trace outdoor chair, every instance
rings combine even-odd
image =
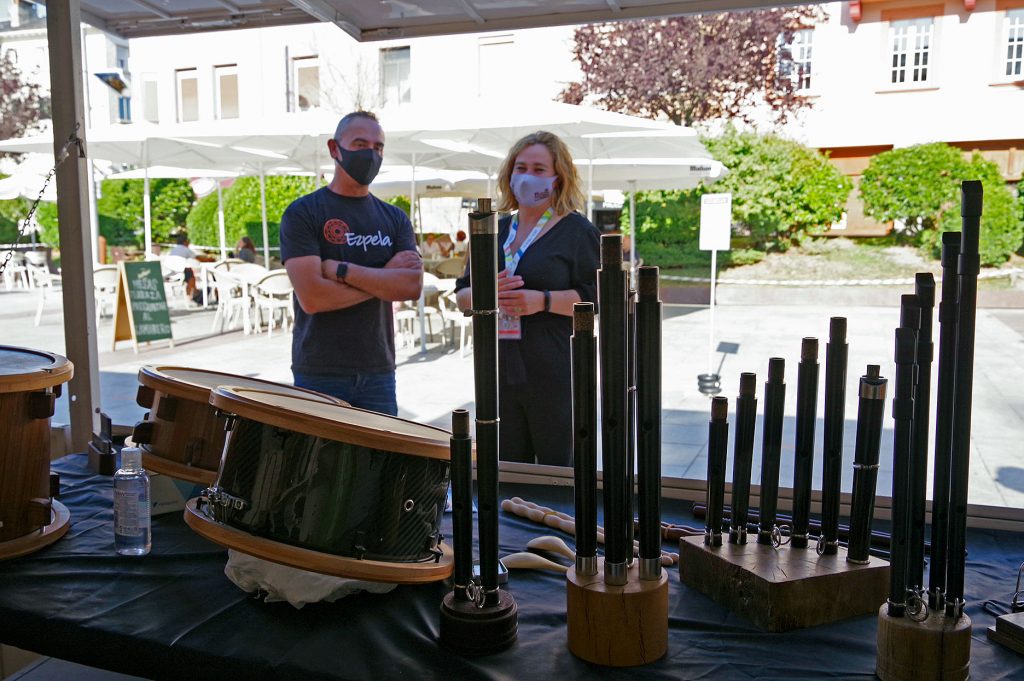
[[[408,347],[412,347],[415,343],[415,335],[414,331],[418,316],[418,310],[407,302],[396,302],[394,305],[394,316],[396,339],[396,346],[401,348]]]
[[[97,266],[93,272],[95,304],[98,325],[105,309],[109,303],[111,317],[114,316],[117,302],[116,297],[119,272],[117,267],[109,266]]]
[[[252,296],[256,314],[255,327],[256,333],[260,332],[262,320],[262,312],[266,309],[268,317],[268,341],[271,337],[275,322],[275,311],[282,310],[282,326],[285,332],[289,331],[289,317],[294,315],[294,310],[292,302],[293,287],[286,271],[282,270],[276,270],[266,275],[253,286]]]
[[[31,279],[23,256],[18,251],[0,251],[0,264],[6,260],[8,253],[12,253],[11,258],[6,267],[3,273],[4,285],[8,292],[17,284],[26,289],[31,288]]]
[[[224,332],[225,326],[229,327],[236,312],[240,314],[243,321],[247,318],[248,308],[251,302],[250,298],[244,294],[245,284],[241,282],[226,272],[216,271],[210,273],[217,293],[217,305],[211,331],[217,331],[220,323],[220,332]]]
[[[437,276],[447,278],[455,278],[461,276],[465,268],[465,259],[461,257],[454,257],[443,261],[436,267],[434,271]]]
[[[184,270],[192,267],[194,276],[198,271],[198,267],[196,263],[188,259],[181,256],[177,256],[167,255],[160,258],[161,270],[165,283],[171,290],[172,292],[176,290],[181,296],[185,296],[185,283]]]
[[[26,265],[29,275],[31,287],[39,289],[39,298],[34,323],[34,327],[40,325],[43,308],[46,300],[52,293],[54,289],[54,284],[61,284],[61,278],[60,274],[51,273],[45,265],[35,265],[30,262]]]
[[[465,315],[457,306],[455,292],[449,292],[438,297],[438,304],[443,313],[446,325],[452,329],[452,340],[454,345],[454,329],[459,328],[459,341],[460,357],[466,357],[467,337],[470,345],[472,341],[472,316]]]
[[[245,261],[237,258],[224,258],[226,259],[219,260],[209,265],[210,269],[230,271],[233,265],[241,264],[245,264]]]

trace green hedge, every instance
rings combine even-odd
[[[251,236],[259,249],[263,241],[259,177],[243,177],[238,179],[227,189],[222,191],[227,246],[230,250],[242,236]],[[270,176],[265,178],[269,244],[276,247],[279,243],[279,222],[281,216],[290,203],[297,198],[314,190],[317,185],[312,177],[288,176]],[[219,230],[217,218],[217,196],[215,192],[202,198],[188,216],[186,223],[190,239],[194,244],[214,246],[219,244]]]

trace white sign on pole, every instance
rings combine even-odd
[[[730,250],[731,222],[731,193],[719,193],[717,194],[706,194],[701,197],[701,210],[699,240],[699,249],[706,251]]]

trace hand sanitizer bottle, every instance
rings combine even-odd
[[[141,463],[141,453],[138,448],[127,447],[121,450],[121,467],[114,475],[114,513],[115,547],[118,554],[122,555],[139,556],[149,554],[151,547],[151,507],[150,480]]]

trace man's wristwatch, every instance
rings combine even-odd
[[[344,262],[339,262],[337,266],[336,273],[336,279],[340,282],[344,283],[346,277],[348,272],[348,263]]]
[[[551,295],[549,290],[544,290],[543,293],[544,299],[543,312],[551,312]]]

